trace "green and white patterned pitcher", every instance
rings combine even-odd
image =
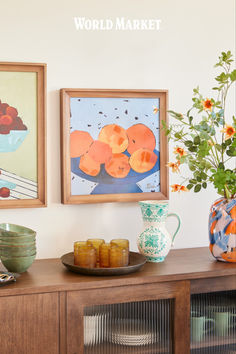
[[[141,208],[144,224],[144,228],[142,232],[138,238],[137,243],[140,253],[144,255],[149,262],[163,262],[173,244],[176,235],[179,230],[181,224],[180,219],[178,215],[174,213],[168,214],[168,201],[161,201],[151,200],[149,201],[143,201],[139,202]],[[172,238],[169,233],[166,229],[165,225],[166,217],[173,216],[177,218],[178,222],[178,226]]]

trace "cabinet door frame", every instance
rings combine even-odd
[[[231,291],[236,290],[236,273],[235,275],[231,275],[222,277],[223,276],[212,278],[205,278],[192,280],[191,283],[190,288],[191,294],[199,294],[215,292],[226,291]]]
[[[90,290],[73,291],[67,292],[67,297],[66,301],[67,305],[66,317],[67,337],[67,354],[84,354],[83,329],[83,319],[84,307],[88,306],[97,305],[113,304],[131,302],[149,301],[153,300],[174,299],[173,329],[172,332],[173,336],[172,341],[174,354],[188,354],[190,346],[190,285],[189,281],[180,281],[176,282],[154,283],[146,284],[121,286],[106,288],[101,288]]]

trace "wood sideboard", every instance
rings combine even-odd
[[[61,263],[60,259],[50,259],[36,260],[28,271],[19,276],[16,283],[9,284],[0,288],[0,315],[1,321],[0,332],[1,336],[0,349],[0,354],[84,354],[83,331],[83,308],[95,304],[111,304],[129,302],[164,299],[174,299],[173,332],[173,353],[178,354],[190,353],[190,302],[191,294],[199,294],[220,291],[229,291],[236,290],[236,263],[215,262],[207,248],[190,249],[172,250],[163,263],[146,263],[139,272],[124,276],[113,276],[103,277],[79,275],[68,271]],[[148,354],[152,351],[143,351]]]

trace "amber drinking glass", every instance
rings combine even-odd
[[[104,243],[100,246],[99,263],[100,267],[106,268],[110,267],[110,247],[111,247],[110,243]]]
[[[110,241],[111,245],[114,245],[115,244],[123,248],[127,248],[129,251],[129,241],[126,239],[114,239]]]
[[[91,268],[95,268],[96,266],[97,257],[96,253],[96,249],[90,245],[85,245],[87,246],[83,246],[79,247],[76,251],[76,253],[74,256],[74,260],[75,264],[81,267]]]
[[[129,259],[129,252],[127,248],[123,248],[117,245],[113,244],[110,248],[110,267],[112,268],[119,267],[123,267],[128,265]]]
[[[92,245],[96,250],[97,254],[97,266],[99,266],[99,260],[100,246],[105,243],[104,239],[100,239],[97,238],[93,239],[88,239],[87,242],[88,245]]]
[[[128,264],[129,262],[129,240],[125,239],[114,239],[110,241],[110,244],[113,245],[118,245],[120,247],[124,248],[128,250]]]
[[[86,247],[87,245],[87,241],[77,241],[75,242],[74,243],[74,252],[78,250],[78,248],[82,247]]]

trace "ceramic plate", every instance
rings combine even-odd
[[[139,253],[134,252],[130,252],[130,261],[129,265],[125,267],[109,268],[87,268],[74,265],[74,254],[75,253],[71,252],[66,254],[61,257],[61,260],[64,266],[71,271],[78,273],[89,275],[107,276],[108,275],[123,275],[135,272],[142,268],[142,267],[146,262],[146,258],[142,255]]]

